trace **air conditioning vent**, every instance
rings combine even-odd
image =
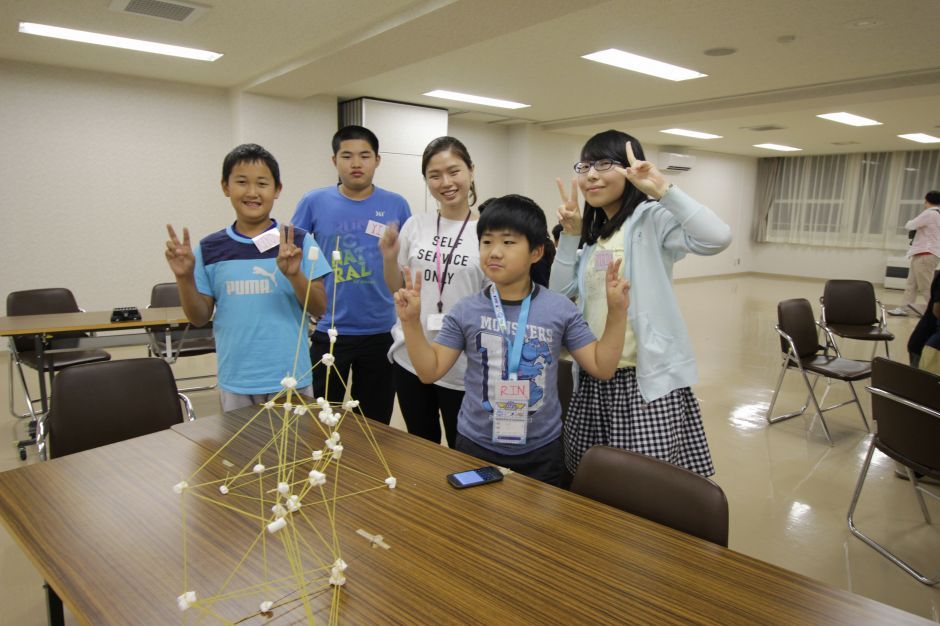
[[[181,23],[190,23],[206,12],[210,7],[187,2],[160,0],[113,0],[110,6],[111,10],[173,21]]]
[[[771,124],[766,124],[762,125],[759,125],[747,127],[741,127],[745,130],[750,130],[756,132],[764,132],[768,131],[781,130],[785,129],[785,127],[779,125]]]
[[[664,170],[670,172],[681,172],[690,171],[694,165],[696,157],[692,155],[672,152],[665,152],[660,154],[660,162],[659,167]]]

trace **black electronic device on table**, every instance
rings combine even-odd
[[[111,317],[111,322],[119,322],[136,321],[141,320],[141,315],[137,307],[117,307],[113,309]]]
[[[498,468],[491,466],[486,466],[479,468],[455,473],[447,475],[447,481],[454,487],[460,489],[490,483],[503,480],[503,474]]]

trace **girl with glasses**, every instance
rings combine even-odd
[[[621,259],[621,270],[630,284],[631,295],[624,349],[614,378],[603,382],[581,371],[564,426],[565,464],[573,476],[586,449],[599,444],[622,448],[658,458],[709,477],[714,471],[697,400],[689,387],[698,381],[690,341],[671,284],[673,264],[687,254],[714,255],[727,248],[731,240],[730,228],[716,214],[670,183],[654,165],[647,161],[640,142],[626,133],[610,130],[593,136],[583,147],[569,193],[561,180],[557,181],[563,204],[557,213],[563,229],[551,274],[550,288],[576,298],[593,332],[603,332],[606,310],[604,277],[608,265]],[[585,200],[583,217],[578,204],[579,189]],[[584,251],[578,256],[579,242],[584,244]]]
[[[430,141],[422,156],[422,173],[431,194],[438,203],[439,211],[414,214],[398,234],[394,227],[386,229],[379,245],[383,253],[385,282],[393,294],[404,286],[401,267],[422,271],[420,319],[429,342],[435,338],[446,313],[461,299],[482,290],[485,279],[481,266],[476,228],[477,217],[470,208],[476,201],[473,163],[465,145],[455,137],[444,136]],[[434,384],[423,384],[417,376],[406,349],[400,319],[392,329],[393,344],[388,357],[392,361],[399,405],[409,433],[440,443],[442,420],[447,443],[452,449],[455,445],[457,416],[463,399],[466,358],[462,354],[452,369]]]

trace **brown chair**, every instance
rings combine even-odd
[[[170,366],[161,359],[141,358],[77,365],[61,372],[53,382],[53,401],[46,421],[51,459],[164,430],[184,421],[182,406],[186,406],[186,416],[191,420],[195,418],[190,400],[178,392]],[[61,600],[49,584],[45,584],[49,623],[55,626],[64,624],[64,613]]]
[[[184,329],[170,331],[170,351],[167,350],[166,335],[158,333],[149,333],[150,341],[148,352],[151,356],[157,356],[171,364],[176,363],[179,358],[191,357],[215,353],[215,342],[212,336],[207,337],[191,336],[193,327],[187,323]],[[155,284],[151,291],[150,308],[175,307],[181,306],[176,282]],[[176,378],[177,382],[206,379],[216,377],[215,372],[202,375],[190,376]],[[182,388],[181,392],[199,391],[217,388],[216,384]]]
[[[847,516],[848,526],[853,534],[923,584],[934,585],[940,583],[940,572],[934,578],[928,578],[857,528],[853,518],[874,453],[876,449],[905,467],[925,520],[928,524],[932,523],[923,495],[940,500],[938,496],[918,484],[917,475],[940,479],[940,376],[883,358],[876,358],[872,365],[872,382],[868,388],[872,395],[872,414],[878,425],[877,432],[872,438],[866,458],[863,464]]]
[[[714,482],[693,472],[649,456],[621,449],[598,445],[589,449],[582,458],[571,486],[571,491],[641,517],[726,547],[728,543],[729,516],[727,499],[721,488]]]
[[[831,334],[844,339],[874,342],[871,359],[875,357],[879,342],[884,342],[886,356],[890,358],[889,345],[895,336],[887,329],[885,309],[882,303],[876,299],[873,286],[869,281],[855,280],[830,280],[825,283],[824,293],[820,300],[820,323]],[[837,356],[843,356],[834,342]]]
[[[779,335],[783,359],[780,374],[766,416],[768,423],[772,424],[802,415],[811,402],[819,417],[829,444],[834,444],[823,413],[848,404],[856,404],[866,429],[871,431],[852,382],[870,378],[871,363],[846,359],[838,356],[831,336],[825,329],[826,345],[820,345],[817,326],[809,300],[800,298],[781,301],[778,305],[778,323],[775,327]],[[808,390],[807,400],[799,411],[771,417],[785,375],[788,369],[795,369],[800,372]],[[832,380],[839,380],[847,383],[854,399],[822,408]],[[826,389],[821,400],[817,400],[814,388],[819,376],[826,378]],[[809,379],[809,373],[815,376],[812,384]]]

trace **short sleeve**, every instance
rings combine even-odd
[[[409,265],[410,257],[410,250],[413,240],[416,236],[415,229],[417,220],[409,220],[400,228],[399,235],[400,248],[397,262],[400,267]]]
[[[302,265],[305,276],[309,276],[311,280],[317,279],[325,275],[330,273],[330,266],[313,237],[308,233],[304,235],[303,244],[303,256]],[[311,262],[311,250],[316,250],[316,259]]]
[[[444,317],[442,327],[435,338],[434,342],[453,349],[464,351],[466,346],[466,338],[463,332],[460,321],[463,308],[459,302]]]
[[[205,267],[200,244],[194,252],[195,261],[194,272],[195,283],[197,291],[201,294],[215,298],[210,277],[208,272]]]
[[[595,341],[596,338],[584,318],[574,305],[569,302],[570,306],[570,315],[566,324],[564,336],[564,346],[570,351],[574,351],[586,346]]]

